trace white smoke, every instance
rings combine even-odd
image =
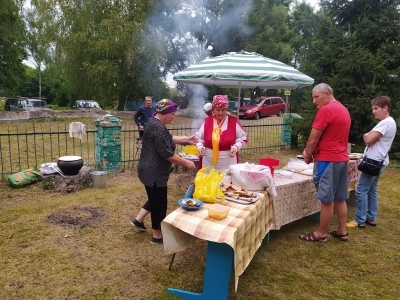
[[[192,128],[199,128],[204,120],[207,116],[204,111],[203,108],[208,98],[208,89],[201,85],[193,85],[193,84],[187,87],[192,90],[193,94],[193,95],[191,99],[192,111],[192,115],[193,119],[192,124]]]

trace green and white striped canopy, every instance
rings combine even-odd
[[[245,88],[243,87],[253,88],[258,87],[270,89],[284,89],[282,88],[294,89],[312,85],[314,83],[314,79],[304,74],[292,67],[281,62],[263,56],[254,52],[249,52],[242,51],[238,52],[231,52],[216,57],[208,58],[174,74],[173,79],[179,81],[187,83],[209,85],[213,85],[230,88]]]

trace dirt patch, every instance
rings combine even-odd
[[[70,209],[63,209],[53,213],[47,217],[47,221],[54,224],[65,227],[72,227],[77,229],[81,229],[87,227],[93,227],[101,221],[107,216],[106,212],[102,209],[98,207],[87,207],[84,206],[80,207],[73,207]]]

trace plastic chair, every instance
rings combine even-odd
[[[194,189],[195,188],[194,184],[193,184],[189,185],[189,186],[184,197],[186,198],[190,198],[193,197]]]

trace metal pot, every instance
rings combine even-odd
[[[58,159],[57,164],[58,168],[66,175],[70,176],[78,174],[83,165],[83,159],[79,156],[63,156]]]

